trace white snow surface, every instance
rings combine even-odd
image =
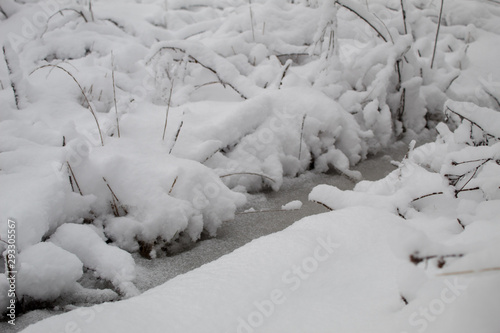
[[[281,207],[282,210],[297,210],[301,209],[301,208],[303,204],[300,200],[295,200],[286,204]]]
[[[48,242],[43,242],[35,245],[20,254],[18,258],[19,270],[16,283],[18,287],[18,297],[24,297],[28,296],[34,299],[43,300],[51,300],[55,299],[65,292],[72,292],[77,287],[77,281],[82,275],[83,264],[75,255]]]
[[[233,220],[252,192],[270,189],[278,192],[289,177],[332,170],[356,182],[363,178],[354,165],[393,144],[398,138],[423,136],[437,129],[437,142],[410,149],[396,171],[376,182],[361,181],[352,192],[321,184],[312,191],[310,199],[337,211],[306,219],[283,232],[257,241],[216,262],[125,302],[71,312],[27,329],[37,332],[73,329],[73,322],[87,331],[185,329],[223,331],[379,331],[494,332],[500,325],[491,313],[498,313],[498,201],[500,197],[499,94],[500,8],[497,1],[475,0],[446,1],[438,34],[439,1],[289,0],[92,0],[3,0],[0,4],[0,41],[3,59],[0,63],[0,249],[5,255],[8,219],[17,220],[16,245],[19,262],[19,300],[29,307],[40,301],[56,302],[61,298],[102,302],[137,295],[135,262],[129,252],[136,252],[149,259],[171,255],[201,239],[215,237],[222,223]],[[0,267],[0,305],[7,304],[7,282]],[[330,239],[338,245],[332,253],[316,246]],[[106,284],[104,288],[85,288],[90,276]],[[291,202],[282,209],[298,208],[299,202]],[[306,278],[292,266],[309,271]]]
[[[103,239],[90,227],[85,225],[68,224],[64,224],[51,236],[50,241],[63,249],[76,255],[87,268],[94,270],[97,276],[112,282],[120,292],[129,297],[137,295],[138,292],[133,283],[136,276],[134,260],[129,253],[117,247],[107,245]]]
[[[498,274],[492,272],[470,276],[437,276],[436,270],[417,267],[407,259],[413,249],[430,240],[418,227],[382,209],[357,207],[305,218],[282,232],[261,238],[216,261],[174,279],[137,297],[116,303],[83,308],[39,322],[23,331],[37,333],[63,331],[68,323],[83,332],[136,332],[140,330],[151,332],[164,332],[166,328],[171,332],[332,332],[386,332],[419,331],[425,326],[427,332],[468,332],[473,328],[481,327],[481,332],[494,332],[500,323],[497,313],[499,306]],[[458,228],[451,228],[442,223],[445,238],[461,237],[465,241],[475,241],[477,234],[471,230],[457,236]],[[471,257],[453,262],[447,270],[459,269],[474,261]],[[476,252],[495,251],[486,244],[476,244]],[[430,309],[432,321],[426,319],[419,308]],[[498,226],[490,223],[487,228],[498,235]],[[402,294],[410,302],[408,306],[403,305]]]

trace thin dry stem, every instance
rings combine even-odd
[[[128,213],[127,209],[123,206],[118,198],[105,178],[106,177],[102,177],[102,178],[112,195],[112,197],[113,203],[116,209],[117,214],[115,214],[115,216],[119,216],[118,206],[119,204],[125,214],[126,216]]]
[[[387,42],[387,40],[379,30],[373,25],[364,17],[353,9],[347,5],[341,2],[337,1],[338,4],[343,7],[347,9],[355,14],[369,25],[378,35],[378,36],[384,40],[384,42]]]
[[[263,178],[267,179],[273,182],[273,183],[276,181],[268,176],[262,174],[250,172],[236,172],[234,173],[227,174],[225,175],[221,175],[220,178],[223,178],[235,175],[250,175],[259,176]]]
[[[330,211],[331,211],[335,210],[324,203],[316,200],[312,200],[312,202],[319,204],[323,206]]]
[[[254,23],[252,7],[252,3],[251,0],[249,0],[249,8],[251,24],[251,28],[253,40],[255,43],[255,38]]]
[[[20,107],[20,98],[18,90],[16,84],[14,80],[10,79],[11,85],[12,90],[13,90],[16,107],[19,111]],[[14,75],[12,66],[10,64],[5,47],[4,45],[2,48],[5,60],[9,75],[11,77]]]
[[[279,84],[278,89],[280,89],[283,83],[283,81],[286,75],[288,70],[290,67],[292,63],[292,60],[289,59],[286,63],[283,70],[282,75],[280,79],[280,80]]]
[[[490,268],[486,268],[477,270],[473,270],[459,271],[442,273],[437,275],[438,276],[444,276],[457,275],[461,275],[477,273],[481,273],[495,271],[500,271],[500,267],[488,267]]]
[[[116,92],[115,76],[114,73],[115,72],[114,67],[114,55],[112,50],[111,53],[111,59],[112,73],[113,93],[114,105],[116,118],[117,132],[118,137],[120,138],[120,133],[119,120],[117,107]]]
[[[301,153],[302,147],[303,133],[305,121],[307,114],[304,114],[302,121],[301,130],[299,145],[299,152],[298,156],[299,162],[301,159]]]
[[[437,27],[435,39],[431,64],[430,68],[432,69],[434,63],[437,45],[438,38],[441,24],[443,8],[444,6],[444,0],[441,0],[441,4],[439,16],[438,21],[438,25]]]
[[[68,168],[75,183],[79,192],[79,194],[83,196],[82,190],[81,189],[78,183],[72,168],[69,162],[67,160],[66,164],[67,163]],[[73,185],[71,181],[71,185],[73,189]]]
[[[179,126],[175,137],[174,140],[173,144],[169,151],[169,154],[171,154],[173,149],[174,148],[177,141],[183,125],[183,121],[182,120]]]
[[[165,119],[164,128],[162,139],[163,141],[165,138],[165,136],[167,127],[169,111],[171,103],[171,100],[173,88],[173,82],[172,80],[170,88],[168,101],[167,104],[166,115]]]
[[[92,107],[90,102],[84,90],[78,81],[69,71],[62,67],[58,65],[47,64],[39,67],[34,70],[30,73],[30,75],[39,70],[45,68],[49,67],[52,68],[57,68],[63,71],[71,77],[78,86],[85,100],[92,115],[93,116],[97,126],[101,142],[101,145],[104,146],[104,143],[102,134],[100,126],[95,112]]]
[[[168,193],[170,195],[172,192],[177,181],[178,177],[177,175],[176,178],[174,180]]]

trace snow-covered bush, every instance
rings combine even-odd
[[[25,249],[18,257],[19,271],[17,275],[17,297],[21,299],[25,297],[29,297],[36,300],[46,301],[55,299],[65,292],[72,292],[76,287],[77,281],[82,275],[82,262],[73,254],[49,242],[42,242]]]
[[[384,147],[405,131],[418,133],[430,128],[443,117],[442,109],[446,99],[467,100],[475,91],[455,77],[467,70],[467,49],[478,33],[472,24],[494,32],[497,24],[489,10],[459,10],[467,1],[455,1],[461,5],[447,6],[436,41],[439,5],[415,0],[398,1],[326,0],[305,1],[263,0],[118,1],[110,0],[79,1],[60,8],[51,0],[17,2],[5,0],[0,6],[0,33],[4,62],[0,68],[0,220],[17,219],[19,227],[18,247],[20,255],[41,242],[61,234],[70,237],[80,226],[95,247],[125,256],[111,245],[149,257],[176,252],[205,234],[214,236],[222,222],[233,219],[236,208],[245,201],[244,195],[235,191],[257,191],[267,187],[278,190],[286,176],[296,176],[311,169],[322,172],[332,168],[356,180],[360,175],[349,168]],[[415,189],[398,192],[398,201],[380,203],[405,216],[409,202],[429,191],[453,194],[448,179],[433,182],[432,188],[424,188],[416,179],[438,176],[420,165],[411,165],[401,178],[401,189],[415,183]],[[122,295],[133,294],[133,269],[121,281],[114,281],[115,272],[100,271],[74,249],[86,269],[95,269],[97,275],[109,280]],[[488,101],[483,106],[494,107],[496,93],[494,81],[482,85]],[[105,239],[101,243],[89,232],[91,227]],[[6,225],[0,222],[0,237],[5,239]],[[495,171],[489,160],[481,169]],[[469,186],[487,188],[471,180]],[[68,290],[61,286],[54,297]],[[56,243],[68,250],[61,239]],[[496,195],[492,187],[487,195]]]
[[[405,311],[410,315],[422,303],[422,295],[435,294],[433,287],[439,280],[440,276],[458,276],[470,274],[486,274],[485,272],[500,269],[500,258],[498,254],[498,217],[500,205],[500,114],[496,111],[470,103],[448,101],[445,105],[446,114],[451,118],[451,123],[456,129],[452,132],[443,122],[437,126],[439,134],[435,142],[415,148],[412,144],[407,155],[396,170],[383,179],[374,182],[364,181],[357,184],[353,191],[343,191],[331,186],[321,185],[314,188],[308,197],[334,210],[350,207],[370,206],[404,218],[404,223],[420,231],[422,235],[415,235],[415,240],[394,250],[404,259],[409,260],[426,273],[425,279],[418,282],[414,279],[400,279],[401,294],[408,306]],[[495,288],[499,278],[485,279],[484,289]],[[472,294],[483,291],[471,290]]]

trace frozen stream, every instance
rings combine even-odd
[[[199,242],[190,250],[170,257],[163,257],[150,260],[143,258],[139,254],[134,254],[138,273],[136,285],[141,292],[162,284],[180,274],[185,273],[235,250],[254,239],[285,229],[296,221],[306,216],[326,212],[326,208],[321,205],[308,201],[308,195],[314,186],[321,184],[330,184],[345,190],[354,188],[355,183],[344,176],[333,173],[327,174],[319,174],[309,173],[294,179],[286,179],[280,191],[276,192],[270,191],[252,195],[248,203],[241,211],[252,207],[256,210],[272,210],[268,212],[238,213],[234,221],[224,223],[219,230],[217,237]],[[376,180],[382,178],[396,168],[389,162],[393,160],[400,161],[408,149],[404,143],[398,143],[389,150],[373,156],[357,165],[354,169],[360,171],[364,180]],[[15,328],[4,322],[0,322],[0,331],[5,333],[16,332],[35,322],[60,313],[65,310],[57,309],[51,310],[46,309],[31,311],[16,319],[16,324]],[[294,200],[299,200],[304,204],[300,210],[278,211],[282,205]]]
[[[308,196],[313,187],[319,184],[330,184],[345,190],[354,188],[355,183],[346,177],[336,174],[318,174],[308,173],[298,178],[286,179],[279,192],[270,191],[253,195],[245,207],[241,211],[252,208],[258,211],[263,210],[271,210],[266,212],[238,213],[234,221],[224,223],[218,231],[217,237],[199,242],[190,250],[174,256],[159,258],[152,260],[145,259],[134,253],[134,258],[137,264],[138,275],[136,286],[142,292],[159,285],[180,274],[185,273],[235,250],[252,240],[284,229],[305,216],[327,212],[326,208],[321,205],[308,201]],[[364,180],[376,180],[382,178],[396,168],[389,162],[393,160],[400,161],[407,150],[407,146],[401,143],[385,152],[380,153],[357,165],[354,169],[361,172]],[[278,211],[282,205],[294,200],[299,200],[304,204],[300,210]]]

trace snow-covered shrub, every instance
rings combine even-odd
[[[123,294],[128,297],[137,295],[138,291],[133,284],[135,277],[135,264],[132,256],[128,253],[118,248],[106,244],[104,240],[89,226],[72,224],[64,224],[50,237],[50,241],[65,250],[76,255],[87,268],[94,270],[96,275],[111,282]]]
[[[392,213],[407,217],[413,215],[422,210],[449,211],[450,215],[457,212],[450,207],[458,207],[461,202],[472,200],[478,202],[500,199],[500,149],[500,115],[494,110],[479,107],[470,103],[448,101],[445,105],[446,113],[459,124],[453,133],[442,122],[437,128],[439,135],[437,141],[417,148],[410,146],[410,151],[397,169],[385,178],[374,182],[363,181],[357,184],[353,191],[341,191],[332,186],[322,185],[315,188],[311,194],[310,198],[324,203],[332,209],[340,209],[348,206],[367,205],[385,208]]]
[[[310,199],[322,203],[341,214],[349,207],[359,210],[367,206],[401,217],[399,225],[413,229],[410,237],[404,241],[391,241],[389,247],[403,261],[417,265],[413,270],[401,271],[393,275],[401,296],[403,308],[397,311],[401,318],[398,332],[420,330],[433,326],[433,331],[444,331],[453,325],[442,318],[433,322],[443,311],[434,311],[439,304],[441,310],[446,308],[446,316],[457,318],[456,311],[463,311],[464,315],[477,310],[477,317],[485,318],[491,307],[498,308],[498,300],[490,296],[491,292],[498,289],[498,271],[500,267],[499,247],[500,181],[500,114],[492,109],[482,108],[470,103],[448,101],[445,105],[445,112],[451,119],[451,127],[456,128],[453,132],[443,122],[437,126],[439,134],[435,142],[426,144],[416,148],[410,144],[410,150],[397,169],[383,179],[373,182],[363,181],[357,184],[353,191],[341,191],[336,188],[324,185],[317,186],[310,194]],[[491,318],[478,320],[475,324],[487,327],[496,327]],[[429,321],[423,312],[430,308],[433,316]],[[444,294],[451,291],[455,297],[445,299]],[[382,224],[370,220],[378,230]]]
[[[82,275],[82,262],[73,254],[49,242],[41,242],[30,247],[21,252],[18,256],[19,271],[17,275],[17,297],[22,300],[25,296],[33,299],[42,301],[53,300],[65,292],[72,292],[77,286],[77,281]],[[7,297],[3,293],[0,297]]]
[[[442,118],[445,99],[466,100],[472,90],[456,76],[467,69],[467,48],[477,36],[475,25],[495,33],[498,24],[490,10],[478,9],[464,1],[447,1],[434,56],[439,5],[420,1],[308,0],[299,1],[265,0],[113,1],[81,1],[59,8],[50,0],[16,2],[8,0],[1,3],[0,39],[5,48],[4,63],[0,68],[0,219],[15,218],[19,224],[18,246],[20,254],[55,234],[74,235],[65,228],[82,228],[106,253],[111,249],[89,234],[90,229],[79,224],[91,224],[109,242],[129,252],[138,251],[148,257],[175,252],[206,234],[213,236],[222,222],[234,218],[235,210],[246,198],[230,189],[253,191],[268,187],[278,191],[285,176],[296,176],[310,169],[323,172],[332,167],[352,178],[360,178],[350,167],[388,144],[405,131],[420,132]],[[392,176],[400,182],[392,194],[393,202],[378,194],[381,205],[406,217],[412,200],[433,191],[453,196],[453,181],[419,164],[412,164],[406,159],[407,168]],[[467,185],[481,188],[489,196],[496,197],[495,189],[475,181],[496,171],[489,160]],[[483,84],[487,107],[495,106],[495,80]],[[133,294],[108,272],[100,271],[101,276],[112,281],[123,294]],[[428,188],[418,181],[430,177],[434,180]],[[78,255],[88,270],[95,264]],[[0,236],[6,236],[6,225],[0,222]],[[431,161],[439,169],[441,160]],[[131,282],[133,274],[127,275],[125,282]],[[483,193],[470,190],[467,195]]]

